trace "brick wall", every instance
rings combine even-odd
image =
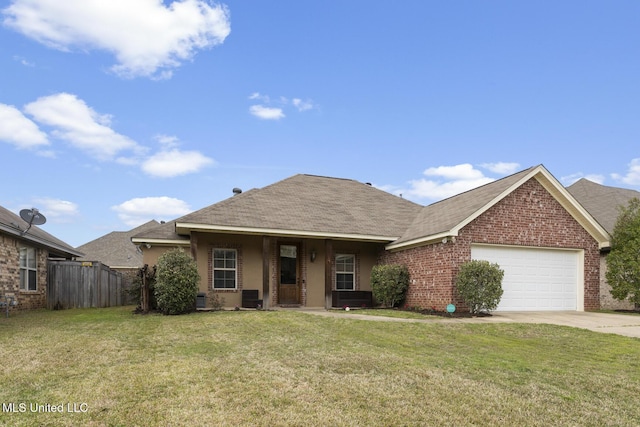
[[[13,309],[21,310],[41,308],[46,308],[47,268],[48,251],[44,249],[36,249],[37,265],[37,291],[24,291],[20,290],[20,271],[19,267],[20,259],[20,247],[27,246],[18,240],[8,235],[0,234],[0,293],[3,297],[6,293],[14,294],[18,302],[18,306]]]
[[[391,253],[387,252],[381,255],[381,263],[398,263],[407,265],[411,276],[411,283],[405,305],[444,310],[447,304],[452,303],[464,310],[463,303],[456,294],[454,284],[459,265],[471,259],[471,243],[481,243],[538,247],[584,249],[584,294],[585,310],[594,310],[600,308],[599,257],[598,244],[544,188],[537,180],[531,179],[462,229],[454,242],[434,244]]]

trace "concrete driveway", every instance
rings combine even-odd
[[[640,338],[640,315],[615,314],[607,313],[589,312],[561,311],[557,312],[552,311],[548,312],[498,312],[487,318],[480,318],[476,320],[481,321],[487,320],[495,322],[538,323],[553,324],[574,327],[586,329],[597,332],[617,334],[630,337]]]
[[[321,309],[302,309],[302,311],[324,316],[336,316],[375,321],[408,322],[441,322],[464,323],[543,323],[567,326],[586,329],[597,332],[616,334],[640,339],[640,315],[632,315],[589,312],[563,311],[531,312],[493,312],[492,316],[469,318],[439,318],[433,317],[426,319],[406,319],[358,314],[356,310],[348,314],[347,313]]]

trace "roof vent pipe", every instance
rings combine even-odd
[[[236,195],[240,194],[242,193],[242,189],[235,187],[237,188],[233,188],[233,190],[232,190],[235,196]]]

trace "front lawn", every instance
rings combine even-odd
[[[234,311],[199,313],[181,316],[135,315],[127,308],[31,312],[0,319],[0,354],[2,362],[0,397],[3,412],[0,421],[5,425],[219,426],[255,425],[262,426],[384,426],[407,425],[636,426],[640,424],[640,340],[552,325],[374,322],[342,316],[328,317],[289,311]]]

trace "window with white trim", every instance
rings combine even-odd
[[[37,271],[36,248],[22,247],[19,249],[20,267],[20,289],[26,291],[37,291]]]
[[[336,274],[336,290],[355,290],[355,255],[351,254],[336,254],[335,266]]]
[[[213,289],[237,289],[237,250],[233,249],[213,249]]]

